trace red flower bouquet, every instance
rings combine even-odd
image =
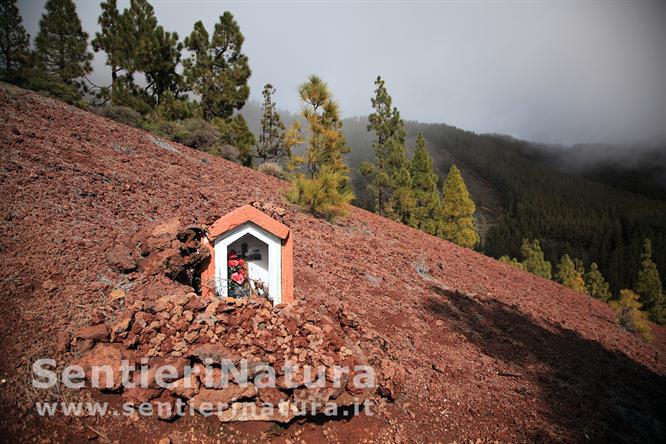
[[[249,296],[251,290],[249,284],[247,268],[247,263],[243,258],[239,258],[236,252],[230,251],[228,254],[228,296],[237,298],[247,296]]]

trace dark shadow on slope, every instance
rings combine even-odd
[[[426,309],[446,322],[453,329],[463,335],[487,355],[520,369],[521,378],[531,381],[538,386],[537,398],[549,419],[562,433],[564,440],[574,439],[581,442],[663,442],[666,431],[666,378],[655,373],[621,353],[608,350],[597,342],[586,339],[571,330],[552,325],[547,327],[537,324],[535,320],[512,307],[496,300],[480,301],[467,295],[432,286],[438,296],[429,297],[424,303]],[[532,440],[541,440],[540,435],[533,435]],[[530,370],[531,366],[542,370]]]

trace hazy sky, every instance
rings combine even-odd
[[[190,33],[194,22],[201,19],[210,30],[224,10],[233,12],[246,39],[244,48],[253,72],[250,82],[253,98],[259,99],[262,86],[268,81],[277,88],[278,107],[298,111],[297,85],[313,72],[326,79],[339,102],[345,116],[369,114],[375,76],[382,75],[404,119],[428,122],[443,122],[474,131],[504,133],[531,140],[560,143],[632,140],[666,134],[666,2],[634,1],[278,1],[219,1],[153,0],[159,22],[169,31],[177,31],[181,39]],[[99,1],[75,1],[85,30],[92,36],[98,28]],[[45,0],[18,1],[28,31],[34,38]],[[103,83],[110,78],[103,53],[96,54],[94,79]],[[118,0],[121,10],[130,1]]]

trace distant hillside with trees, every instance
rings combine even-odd
[[[579,258],[587,268],[594,261],[616,294],[621,288],[633,288],[636,282],[644,239],[651,239],[653,246],[653,259],[660,270],[666,270],[666,202],[622,190],[558,170],[545,162],[534,153],[541,148],[535,144],[500,135],[480,135],[443,124],[426,124],[406,121],[407,141],[421,132],[427,141],[437,171],[441,178],[454,163],[460,169],[474,199],[482,212],[484,204],[490,202],[491,207],[486,209],[485,214],[491,219],[481,245],[482,252],[497,258],[503,256],[520,257],[523,239],[539,239],[547,260],[556,265],[566,253],[573,258]],[[367,206],[367,198],[364,194],[365,180],[356,171],[362,161],[372,156],[370,135],[364,129],[368,122],[365,118],[345,119],[345,134],[352,149],[348,159],[353,171],[358,205]],[[482,178],[482,183],[475,183],[478,178]]]

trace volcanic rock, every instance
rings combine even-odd
[[[82,327],[76,334],[76,338],[88,339],[96,341],[104,341],[108,340],[110,332],[108,327],[104,324],[98,324],[98,325]]]
[[[104,371],[99,371],[99,388],[106,389],[117,389],[121,387],[122,379],[121,367],[124,360],[130,364],[134,362],[134,357],[132,352],[127,350],[122,344],[114,344],[98,343],[95,347],[87,352],[74,363],[83,368],[87,380],[92,380],[92,368],[101,368],[108,365],[112,373],[109,375]]]

